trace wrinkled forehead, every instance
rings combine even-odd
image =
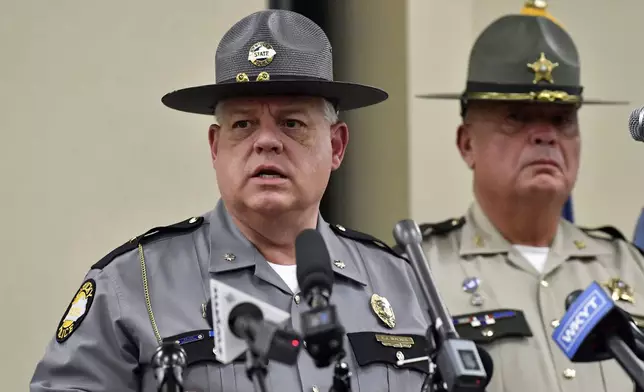
[[[324,101],[322,98],[305,96],[271,96],[267,97],[258,97],[234,98],[222,101],[216,106],[220,114],[224,109],[226,114],[233,114],[237,113],[250,114],[258,114],[265,110],[269,110],[273,113],[292,112],[300,112],[306,114],[320,110]]]
[[[512,102],[496,101],[473,101],[469,103],[468,112],[475,114],[484,114],[482,113],[504,115],[510,113],[527,114],[533,116],[538,116],[567,115],[574,114],[579,110],[579,106],[575,104],[561,103]]]

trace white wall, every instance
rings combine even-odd
[[[173,111],[160,104],[161,95],[174,89],[214,81],[214,55],[218,40],[234,21],[265,6],[265,0],[237,0],[232,7],[228,2],[204,0],[73,1],[5,0],[0,13],[0,129],[2,133],[0,148],[2,227],[0,234],[4,272],[0,277],[2,323],[0,328],[3,344],[0,367],[3,371],[3,391],[24,391],[47,341],[52,338],[59,320],[89,267],[105,254],[128,239],[156,225],[172,223],[213,208],[218,193],[207,147],[207,129],[212,119]]]

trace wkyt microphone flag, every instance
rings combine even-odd
[[[587,289],[583,291],[571,305],[561,320],[559,325],[553,332],[552,338],[563,352],[571,361],[575,362],[580,360],[577,355],[581,346],[599,323],[614,309],[615,305],[612,299],[602,288],[597,282],[593,282]]]

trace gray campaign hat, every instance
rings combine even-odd
[[[162,98],[163,104],[174,109],[191,113],[213,115],[216,104],[221,100],[238,97],[252,97],[272,95],[296,95],[317,96],[325,98],[334,104],[338,110],[349,110],[373,105],[388,99],[388,94],[381,89],[354,83],[334,81],[333,74],[332,48],[327,37],[321,28],[305,16],[291,11],[270,9],[256,12],[238,21],[222,38],[217,48],[215,58],[215,83],[181,89],[167,94]]]
[[[580,64],[578,51],[571,37],[561,25],[546,11],[547,5],[545,0],[531,0],[526,2],[523,10],[518,14],[502,16],[489,25],[478,37],[471,50],[469,60],[466,87],[464,93],[444,94],[424,94],[417,97],[433,99],[460,99],[464,105],[471,100],[550,102],[578,104],[626,104],[626,102],[585,99],[582,94],[583,90],[580,80]]]

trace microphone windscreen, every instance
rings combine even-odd
[[[333,282],[333,272],[329,253],[326,245],[321,235],[315,229],[306,229],[299,234],[295,241],[295,247],[297,271],[297,279],[300,289],[305,296],[309,295],[310,290],[317,286],[320,289],[327,290],[331,294]]]
[[[629,117],[629,130],[631,135],[634,140],[639,141],[644,141],[644,107],[633,110]]]
[[[572,304],[583,292],[583,290],[575,290],[568,295],[565,300],[565,308],[567,311]]]

